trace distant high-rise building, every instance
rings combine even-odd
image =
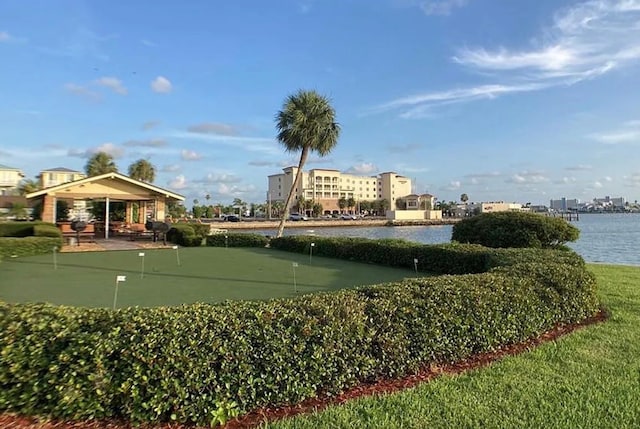
[[[580,203],[579,199],[568,199],[564,197],[558,200],[550,200],[550,208],[555,211],[564,212],[571,210],[577,210]]]

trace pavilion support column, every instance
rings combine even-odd
[[[106,197],[105,212],[105,239],[109,239],[109,206],[110,200],[108,196]]]
[[[156,212],[157,220],[161,221],[165,221],[166,217],[166,208],[165,199],[158,199],[160,200],[156,200]]]
[[[128,225],[129,224],[133,223],[133,213],[132,206],[133,202],[128,200],[125,203],[125,221]]]
[[[54,196],[48,194],[44,196],[41,217],[42,221],[47,222],[51,222],[55,224],[56,220],[56,200]]]

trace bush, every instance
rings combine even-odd
[[[520,212],[499,212],[497,213],[487,213],[464,219],[453,226],[452,240],[461,243],[471,243],[496,248],[524,247],[541,248],[562,248],[566,242],[578,240],[580,230],[563,219],[545,216],[539,214]]]
[[[38,223],[34,222],[0,222],[0,237],[22,237],[33,236],[33,228]]]
[[[248,233],[229,233],[225,234],[214,234],[206,237],[206,245],[214,247],[265,247],[269,242],[268,238],[260,234]]]
[[[62,237],[55,238],[51,237],[26,237],[22,238],[14,237],[2,237],[0,240],[0,255],[7,257],[16,256],[20,257],[25,256],[30,256],[49,253],[52,252],[54,247],[61,248],[63,243]]]
[[[171,228],[167,233],[166,239],[173,243],[186,247],[197,247],[202,245],[202,237],[197,236],[191,224],[181,224],[173,224]]]
[[[538,335],[560,323],[576,322],[597,311],[593,278],[580,267],[533,263],[500,268],[488,273],[410,279],[406,281],[297,298],[254,302],[229,302],[217,305],[198,304],[171,308],[130,308],[116,311],[31,304],[0,304],[0,411],[68,419],[122,418],[135,422],[158,421],[206,424],[215,419],[214,414],[253,410],[262,407],[296,402],[321,394],[335,394],[360,382],[409,374],[426,365],[458,361],[478,352],[485,352]]]
[[[42,223],[34,225],[33,230],[33,235],[40,237],[47,237],[62,238],[62,233],[60,229],[52,224]]]

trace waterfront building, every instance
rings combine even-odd
[[[39,176],[40,182],[40,186],[42,189],[82,179],[87,175],[81,172],[62,167],[57,167],[41,171]]]
[[[558,200],[550,200],[550,209],[560,212],[566,212],[572,210],[578,210],[580,204],[580,200],[576,199],[568,199],[564,197]]]
[[[322,205],[324,213],[339,213],[341,210],[339,206],[339,200],[343,198],[347,200],[352,199],[357,203],[363,201],[374,201],[387,200],[390,208],[394,208],[397,200],[411,194],[411,179],[393,172],[385,172],[375,176],[365,176],[343,173],[338,170],[328,169],[313,169],[302,172],[300,183],[295,190],[295,200],[311,200]],[[269,202],[285,202],[296,176],[298,168],[293,166],[282,169],[283,173],[268,176],[268,189],[267,198]]]
[[[17,194],[17,190],[19,183],[25,176],[22,170],[8,166],[0,164],[0,195],[13,195]]]
[[[619,197],[611,198],[610,196],[606,196],[603,198],[594,198],[593,201],[594,205],[598,206],[607,207],[617,208],[621,208],[625,206],[625,198]]]
[[[496,202],[486,202],[474,203],[468,204],[467,210],[471,213],[488,213],[510,211],[529,211],[528,207],[523,208],[522,204],[518,203],[507,203],[503,201],[498,201]]]

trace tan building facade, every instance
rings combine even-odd
[[[83,172],[77,171],[62,167],[57,167],[55,168],[49,169],[41,171],[39,176],[40,180],[40,187],[43,189],[78,180],[85,178],[87,176]]]
[[[8,166],[0,164],[0,195],[13,195],[17,194],[17,189],[20,182],[25,176],[22,170]]]
[[[479,203],[469,204],[467,210],[473,213],[476,209],[480,208],[480,213],[488,213],[510,211],[525,211],[520,203],[508,203],[501,201],[495,202],[485,202]]]
[[[394,172],[387,172],[374,176],[362,176],[345,173],[331,169],[314,169],[302,172],[300,183],[295,192],[296,199],[311,200],[322,205],[325,213],[331,212],[336,213],[340,211],[338,202],[342,197],[347,200],[351,198],[357,202],[368,201],[387,200],[390,207],[394,207],[397,199],[405,197],[411,193],[411,180]],[[268,176],[268,190],[267,199],[271,202],[285,202],[294,181],[298,167],[288,167],[283,169],[283,173]]]

